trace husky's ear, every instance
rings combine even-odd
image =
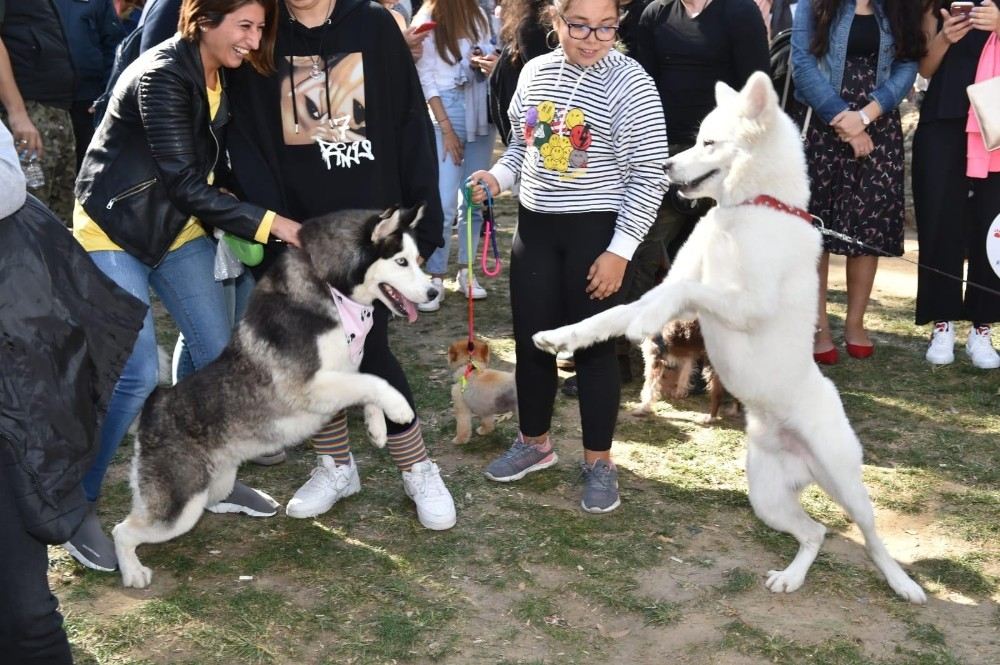
[[[377,243],[393,234],[415,226],[423,216],[426,208],[426,204],[422,204],[413,208],[404,208],[396,207],[388,209],[380,215],[380,220],[373,230],[372,237],[372,242]]]
[[[390,208],[383,212],[379,217],[380,221],[375,226],[372,232],[371,240],[373,244],[376,244],[400,230],[402,226],[402,214],[404,211],[398,208]]]
[[[731,87],[722,81],[716,82],[715,91],[716,102],[717,106],[721,106],[738,98],[739,93]]]
[[[767,109],[774,107],[777,103],[777,97],[771,80],[764,72],[758,71],[751,75],[740,94],[744,101],[744,117],[753,120],[760,118]]]

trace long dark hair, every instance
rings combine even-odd
[[[517,34],[523,27],[541,23],[543,19],[543,14],[547,14],[548,8],[551,4],[550,0],[504,0],[501,6],[501,24],[499,36],[501,43],[509,46],[511,57],[516,61],[521,61],[522,57],[517,40]]]
[[[895,55],[897,59],[910,60],[918,60],[926,54],[926,40],[922,25],[923,14],[920,3],[912,0],[884,0],[883,2],[895,43]],[[816,57],[822,57],[829,49],[829,32],[833,20],[844,0],[803,0],[812,2],[815,16],[814,32],[809,51]]]

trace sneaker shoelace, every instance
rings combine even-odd
[[[935,337],[934,333],[944,333],[948,332],[949,328],[949,322],[939,322],[935,324],[933,334],[932,332],[932,337]]]
[[[991,325],[980,325],[975,328],[976,334],[982,337],[987,338],[991,338]]]
[[[412,483],[419,494],[429,497],[442,495],[447,491],[440,477],[438,470],[433,467],[428,467],[415,472],[411,471]]]
[[[584,484],[590,483],[598,485],[602,489],[611,489],[613,486],[611,482],[611,470],[610,466],[602,465],[600,470],[595,466],[588,465],[586,462],[581,462],[581,474]]]

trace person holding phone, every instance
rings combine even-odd
[[[795,98],[806,105],[797,116],[805,124],[806,154],[812,188],[809,212],[823,220],[826,227],[860,240],[871,248],[864,248],[826,236],[819,268],[819,310],[813,357],[820,364],[835,364],[839,357],[827,315],[827,281],[830,253],[847,256],[847,312],[844,324],[844,340],[848,354],[859,359],[870,357],[875,350],[864,321],[880,255],[902,255],[905,213],[903,134],[898,106],[914,83],[918,60],[926,51],[919,8],[904,0],[802,0],[795,15],[791,43]]]
[[[975,368],[988,369],[1000,368],[1000,358],[992,343],[992,324],[1000,318],[1000,296],[950,278],[934,270],[961,277],[964,263],[968,258],[968,280],[1000,292],[1000,280],[989,265],[985,245],[986,233],[1000,209],[1000,173],[990,172],[980,179],[967,176],[969,140],[966,130],[970,103],[965,89],[974,82],[980,56],[991,34],[1000,34],[1000,11],[993,0],[970,2],[947,2],[930,0],[924,3],[923,26],[928,43],[928,52],[920,61],[920,74],[930,79],[913,143],[912,185],[922,267],[919,271],[915,320],[918,325],[932,324],[925,360],[937,366],[954,362],[955,320],[971,321],[965,350]]]
[[[463,182],[474,171],[488,167],[495,141],[495,129],[488,123],[487,86],[481,58],[492,53],[490,19],[475,0],[428,0],[416,14],[413,21],[417,29],[429,22],[435,22],[422,57],[417,62],[417,69],[434,128],[439,161],[439,194],[444,215],[444,246],[436,250],[427,261],[426,269],[438,289],[438,297],[417,307],[424,312],[437,311],[444,296],[443,279],[448,270],[451,242],[451,222],[458,215],[458,264],[466,265],[468,252],[466,215],[467,202],[462,194]],[[471,273],[460,267],[457,275],[458,291],[464,297],[470,290],[473,299],[484,299],[488,294]],[[481,212],[477,207],[472,214],[472,252],[478,247],[482,218]]]

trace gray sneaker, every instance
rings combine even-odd
[[[559,461],[554,449],[544,452],[540,451],[536,446],[523,442],[519,437],[508,450],[488,465],[485,471],[486,477],[497,482],[509,482],[519,480],[529,473],[547,468]]]
[[[620,504],[620,498],[617,479],[617,468],[611,466],[606,460],[597,460],[593,466],[581,462],[581,468],[584,484],[581,506],[584,511],[592,513],[605,513],[615,510]]]
[[[218,503],[207,506],[206,510],[213,513],[241,513],[256,517],[270,517],[276,514],[280,504],[267,494],[261,491],[249,487],[237,480],[230,495]]]
[[[113,572],[117,567],[117,560],[113,541],[103,531],[96,513],[96,503],[90,503],[87,513],[81,525],[69,540],[62,545],[72,557],[87,568],[107,572]]]

